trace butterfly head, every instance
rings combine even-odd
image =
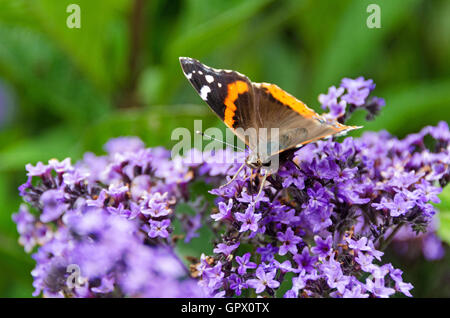
[[[257,155],[257,153],[253,153],[248,156],[246,160],[246,165],[251,168],[253,169],[257,169],[269,167],[271,166],[271,162],[270,158],[264,159]]]

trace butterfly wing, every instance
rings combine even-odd
[[[254,88],[257,110],[256,114],[258,127],[275,128],[279,128],[279,132],[278,136],[268,136],[268,141],[271,145],[273,149],[269,156],[274,155],[278,153],[289,149],[298,147],[311,142],[337,134],[344,134],[348,131],[359,128],[358,126],[349,126],[343,125],[336,121],[327,120],[322,116],[318,114],[303,103],[274,84],[262,83],[254,83]],[[275,142],[273,138],[279,138]],[[275,145],[279,147],[273,147]]]
[[[246,76],[234,71],[220,70],[209,67],[192,58],[180,57],[180,61],[184,74],[201,97],[227,126],[242,140],[248,144],[250,143],[245,137],[243,130],[256,126],[254,119],[255,108],[253,87],[251,82]]]
[[[238,137],[246,143],[253,152],[264,154],[263,162],[269,157],[286,150],[298,147],[311,142],[337,134],[343,134],[350,130],[360,128],[356,126],[345,126],[336,121],[327,120],[308,107],[303,103],[274,84],[262,83],[252,83],[246,76],[234,71],[213,69],[192,58],[180,57],[180,62],[185,75],[201,97],[210,107]],[[278,128],[278,134],[272,134],[271,128]],[[265,138],[260,132],[265,127]],[[257,149],[259,144],[263,148]]]

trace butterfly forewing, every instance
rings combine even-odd
[[[247,143],[252,152],[264,152],[266,157],[327,137],[361,127],[343,125],[334,120],[327,120],[308,107],[303,103],[274,84],[260,83],[253,83],[245,76],[235,71],[219,70],[207,66],[192,58],[180,58],[181,65],[184,73],[200,96],[236,135],[242,140]]]
[[[194,59],[181,57],[180,62],[185,75],[201,97],[228,127],[234,131],[239,138],[249,144],[242,132],[251,127],[255,127],[256,123],[252,121],[255,112],[253,87],[251,82],[246,76],[233,71],[213,69],[207,66]]]

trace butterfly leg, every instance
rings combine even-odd
[[[227,186],[233,182],[237,177],[242,170],[246,164],[244,163],[243,163],[238,170],[234,175],[231,180],[224,184],[219,187],[220,188],[226,187]]]
[[[255,201],[257,201],[262,191],[265,184],[266,180],[268,176],[268,175],[267,171],[266,173],[263,177],[260,185],[260,188],[256,197]]]

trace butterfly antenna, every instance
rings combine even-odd
[[[221,140],[215,138],[204,133],[200,131],[196,131],[197,134],[201,135],[210,139],[210,140],[214,140],[220,142],[224,144],[232,147],[238,150],[245,151],[245,150],[232,144],[225,142]]]

